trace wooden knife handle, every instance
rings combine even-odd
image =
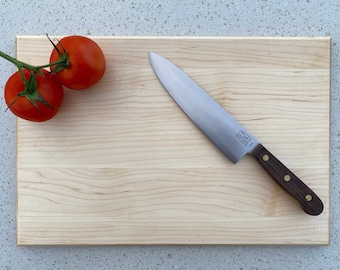
[[[321,214],[323,210],[323,204],[319,197],[305,184],[284,165],[262,145],[260,143],[255,150],[251,154],[271,177],[287,192],[297,200],[299,201],[303,209],[307,214],[315,216]]]

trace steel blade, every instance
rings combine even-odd
[[[165,58],[157,54],[150,52],[149,55],[150,62],[157,76],[164,87],[180,107],[212,142],[234,163],[238,161],[245,155],[253,151],[259,143],[257,140],[208,94],[186,74],[178,67]]]

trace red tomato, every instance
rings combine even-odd
[[[69,66],[55,73],[55,75],[62,84],[70,89],[79,90],[88,88],[95,84],[103,77],[106,66],[104,55],[100,47],[92,40],[86,37],[80,36],[68,36],[61,39],[56,46],[59,51],[59,54],[55,47],[53,50],[50,57],[50,65],[60,59],[60,53],[65,56],[65,53],[68,57],[69,61]],[[53,66],[49,68],[53,71],[57,66]]]
[[[36,76],[36,91],[31,89],[35,89],[30,86],[30,90],[25,90],[25,86],[20,75],[19,71],[15,72],[8,80],[5,86],[5,92],[4,90],[6,104],[15,115],[21,118],[31,121],[40,122],[48,120],[55,116],[59,109],[63,100],[64,92],[62,85],[56,80],[45,70],[43,70],[43,76],[38,74]],[[32,76],[29,70],[23,69],[23,73],[29,85],[35,84],[28,80]],[[28,100],[32,98],[32,101]]]

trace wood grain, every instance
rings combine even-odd
[[[46,123],[34,123],[17,119],[17,245],[47,245],[196,244],[278,244],[329,245],[329,156],[330,38],[238,38],[216,37],[92,37],[102,48],[107,60],[107,70],[102,81],[91,89],[84,91],[73,91],[66,89],[64,102],[57,116]],[[180,110],[156,79],[148,60],[149,50],[161,54],[180,66],[265,145],[289,168],[317,193],[325,204],[325,210],[320,216],[312,217],[302,211],[299,204],[274,183],[251,157],[246,157],[234,165],[225,158]],[[20,60],[33,64],[43,64],[48,61],[51,46],[45,36],[18,36],[17,41],[17,55]]]

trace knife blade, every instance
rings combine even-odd
[[[149,59],[152,67],[160,82],[178,105],[205,135],[223,152],[225,156],[235,164],[246,154],[253,156],[256,160],[269,175],[278,184],[289,194],[299,202],[305,212],[310,215],[316,216],[322,213],[324,207],[320,198],[303,182],[270,152],[245,128],[240,124],[222,107],[192,79],[183,71],[178,67],[167,59],[155,53],[149,52]]]

